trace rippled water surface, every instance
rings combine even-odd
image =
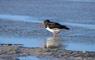
[[[71,0],[45,0],[47,1],[41,0],[40,1],[34,0],[28,0],[30,1],[24,0],[0,0],[0,44],[8,44],[6,43],[15,44],[23,44],[25,48],[26,47],[44,47],[45,44],[48,43],[48,40],[53,40],[52,34],[45,29],[40,26],[44,19],[52,19],[50,20],[55,21],[65,25],[69,27],[71,29],[68,31],[64,31],[60,33],[60,37],[58,37],[59,39],[58,45],[60,41],[61,43],[59,44],[62,44],[63,48],[70,50],[85,51],[95,51],[95,12],[95,1],[93,0],[77,0],[79,1]],[[41,58],[40,56],[40,59],[34,56],[30,56],[26,57],[20,57],[17,59],[24,60],[47,60],[48,57],[44,58],[43,57]],[[60,60],[56,58],[50,58],[49,56],[49,60]],[[57,42],[56,43],[57,45]]]
[[[0,29],[1,27],[0,32],[0,43],[5,43],[5,44],[9,43],[14,44],[22,44],[26,47],[43,47],[46,42],[47,42],[48,38],[51,38],[49,37],[53,38],[51,33],[49,32],[45,29],[40,27],[40,23],[28,22],[14,22],[14,20],[13,23],[15,24],[9,24],[11,23],[9,22],[13,22],[8,20],[9,21],[1,20]],[[60,39],[62,40],[62,44],[65,45],[65,48],[71,50],[75,50],[90,51],[95,51],[95,46],[94,48],[95,44],[95,30],[93,26],[95,25],[90,25],[90,28],[88,23],[88,25],[86,24],[87,25],[83,24],[79,24],[73,25],[70,23],[68,23],[67,26],[71,28],[70,29],[69,31],[64,31],[60,33]]]
[[[17,59],[24,60],[41,60],[39,59],[38,58],[34,56],[35,57],[29,56],[27,57],[20,57]]]

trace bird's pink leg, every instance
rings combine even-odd
[[[54,34],[53,32],[53,37],[58,37],[59,36],[59,32],[55,32]]]

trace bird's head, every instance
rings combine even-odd
[[[51,20],[47,19],[43,21],[42,25],[45,27],[47,26],[47,25],[50,21]]]
[[[44,19],[44,24],[47,24],[51,21],[47,19],[45,21]]]

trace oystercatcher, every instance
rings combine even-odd
[[[47,19],[48,20],[44,20],[44,25],[47,30],[53,33],[53,36],[57,36],[59,32],[60,33],[63,29],[67,30],[71,29],[67,27],[67,26],[59,24],[60,23],[54,22],[53,22]]]

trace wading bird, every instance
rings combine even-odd
[[[53,22],[47,19],[46,21],[45,19],[43,23],[45,28],[49,31],[53,33],[53,36],[57,36],[59,32],[60,33],[62,30],[67,30],[71,29],[67,27],[67,26],[59,24],[60,23],[54,22]]]

